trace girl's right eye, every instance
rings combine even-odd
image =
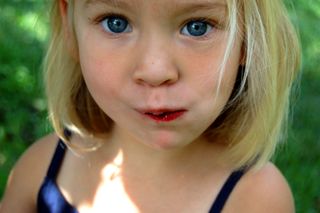
[[[110,33],[114,33],[117,34],[130,32],[132,31],[131,27],[126,19],[120,16],[112,15],[113,16],[108,16],[101,20],[101,24],[104,30]]]

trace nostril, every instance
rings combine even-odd
[[[138,70],[134,75],[134,80],[137,84],[144,85],[148,85],[153,87],[166,85],[170,85],[175,83],[179,78],[179,72],[176,70],[156,70],[150,71],[142,70]]]

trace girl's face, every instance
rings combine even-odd
[[[120,133],[122,139],[135,140],[159,149],[166,149],[185,146],[200,138],[201,134],[212,124],[223,109],[232,91],[238,69],[241,49],[241,40],[237,37],[229,59],[226,64],[224,74],[220,80],[220,67],[226,50],[228,33],[226,27],[228,14],[225,0],[93,0],[76,0],[74,7],[74,24],[79,53],[79,59],[84,79],[91,94],[99,106],[114,122],[114,132]]]

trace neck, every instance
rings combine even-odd
[[[153,176],[160,173],[164,174],[187,173],[201,173],[208,170],[208,168],[214,168],[222,164],[220,159],[223,149],[225,149],[223,145],[216,143],[210,143],[203,137],[201,137],[189,144],[182,147],[161,150],[150,147],[141,142],[117,133],[117,131],[113,131],[109,144],[116,148],[114,150],[114,162],[117,166],[123,175],[146,175]],[[107,150],[110,146],[106,146]]]

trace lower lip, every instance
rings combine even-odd
[[[161,115],[156,115],[145,113],[142,114],[153,120],[159,122],[168,122],[173,121],[183,116],[186,111],[184,110],[180,110],[182,111],[177,111],[165,113],[166,114],[159,116]]]

